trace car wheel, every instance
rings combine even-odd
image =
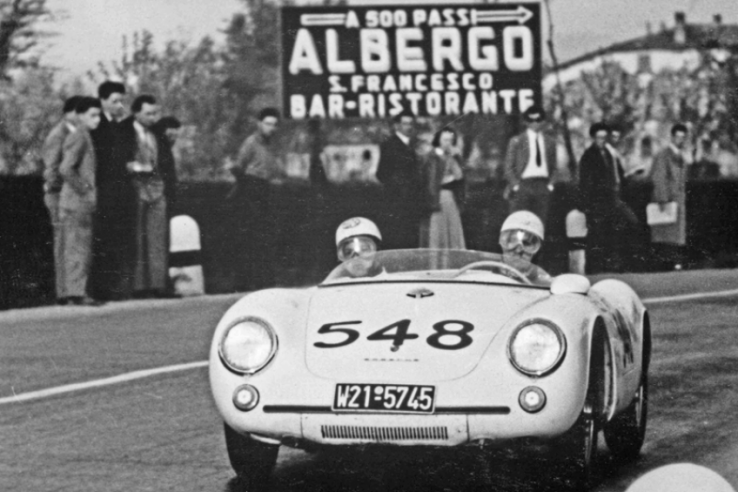
[[[625,411],[618,415],[609,423],[605,427],[605,439],[608,447],[616,458],[623,461],[632,461],[638,457],[645,438],[648,407],[648,381],[647,374],[643,373],[641,383],[632,402]]]
[[[577,491],[587,490],[591,483],[593,465],[597,451],[598,437],[597,419],[592,404],[587,401],[578,420],[566,436],[566,455],[564,459],[565,469],[564,478],[570,488]]]
[[[249,491],[268,489],[268,483],[277,460],[279,446],[262,443],[251,438],[240,434],[224,423],[226,445],[231,465],[245,489]]]

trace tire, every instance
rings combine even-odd
[[[624,461],[632,461],[638,458],[645,438],[648,409],[648,376],[644,372],[637,392],[633,400],[626,410],[619,414],[605,426],[604,432],[607,445],[617,460]]]
[[[226,424],[224,424],[225,437],[226,445],[230,462],[241,483],[247,491],[268,490],[270,478],[277,461],[279,446],[267,444],[260,442],[238,433]]]
[[[596,415],[591,403],[587,401],[578,420],[565,437],[566,448],[566,455],[564,459],[564,478],[568,487],[575,491],[583,491],[588,490],[592,482],[593,466],[597,452],[598,438],[598,429]]]

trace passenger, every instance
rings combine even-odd
[[[503,224],[500,232],[499,241],[503,253],[503,261],[525,275],[534,285],[551,286],[552,279],[550,275],[542,269],[532,263],[532,259],[538,252],[542,246],[544,238],[544,227],[542,222],[534,213],[523,210],[510,214]]]
[[[362,217],[355,217],[342,222],[336,230],[336,244],[338,258],[345,270],[345,274],[339,276],[348,276],[352,278],[371,277],[382,273],[381,268],[375,264],[375,256],[382,239],[381,233],[374,222]]]

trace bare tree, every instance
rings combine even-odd
[[[37,46],[42,33],[37,29],[38,21],[50,15],[49,11],[46,6],[46,0],[0,0],[0,74],[7,79],[9,69],[29,66],[35,64],[36,60],[32,55],[32,50]]]

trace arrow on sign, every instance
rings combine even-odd
[[[517,21],[520,24],[524,24],[533,17],[534,13],[522,6],[518,6],[518,8],[514,10],[497,10],[493,11],[487,10],[473,10],[473,14],[476,18],[478,23],[492,23]]]
[[[337,25],[335,26],[343,25],[347,14],[337,14],[305,14],[301,15],[300,19],[302,26],[320,26]]]

